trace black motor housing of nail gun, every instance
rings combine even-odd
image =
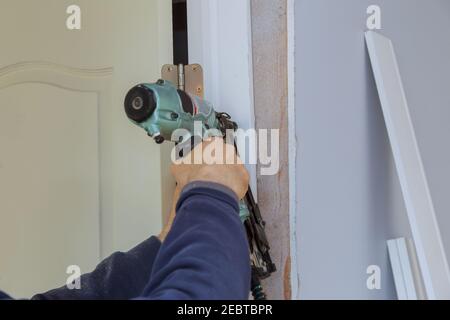
[[[159,144],[168,140],[179,144],[194,143],[194,137],[199,134],[203,136],[205,132],[215,129],[224,137],[231,129],[232,133],[238,129],[237,124],[233,122],[228,114],[215,111],[211,104],[204,100],[179,89],[169,81],[159,80],[155,83],[139,84],[131,89],[125,97],[125,111],[129,119],[135,124],[142,128]],[[249,187],[248,192],[240,203],[240,216],[246,230],[250,249],[252,269],[252,293],[255,299],[266,299],[260,283],[260,279],[268,278],[272,274],[277,269],[271,259],[269,251],[270,247],[265,232],[265,223]],[[182,134],[173,134],[178,130]],[[197,132],[199,127],[201,132]]]

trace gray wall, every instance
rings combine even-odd
[[[450,0],[296,0],[295,22],[296,42],[296,133],[298,141],[297,164],[297,213],[298,255],[301,298],[324,298],[389,299],[396,298],[385,241],[390,238],[410,235],[409,227],[378,98],[364,42],[364,32],[366,28],[366,8],[372,4],[380,4],[382,11],[382,33],[393,39],[417,136],[447,252],[450,254],[450,150],[448,141],[450,136]],[[366,267],[372,264],[380,265],[382,272],[382,290],[367,290],[366,285]]]

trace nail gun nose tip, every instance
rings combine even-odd
[[[136,122],[141,123],[145,121],[151,117],[156,108],[156,100],[153,91],[145,85],[139,85],[134,87],[127,93],[124,104],[126,115],[132,120]]]

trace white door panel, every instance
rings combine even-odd
[[[101,258],[117,250],[126,250],[159,231],[168,197],[161,193],[161,150],[138,128],[129,122],[123,110],[123,100],[126,93],[136,83],[155,80],[159,77],[161,64],[172,62],[171,1],[161,0],[80,0],[76,2],[81,8],[81,30],[68,31],[66,27],[66,8],[74,2],[61,0],[1,0],[0,6],[0,290],[4,290],[16,297],[26,297],[65,283],[67,265],[79,265],[84,273],[91,270]]]
[[[27,296],[33,293],[32,289],[42,291],[49,289],[48,285],[55,287],[65,283],[67,263],[79,265],[83,271],[91,269],[99,258],[99,178],[97,98],[95,94],[74,92],[42,84],[20,84],[0,90],[1,115],[0,120],[0,146],[1,154],[0,175],[1,237],[0,246],[2,271],[0,277],[3,290],[18,291]],[[9,276],[20,273],[20,279]],[[52,103],[47,102],[51,95]],[[83,242],[89,246],[81,246]],[[33,288],[28,287],[33,282]]]

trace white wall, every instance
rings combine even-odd
[[[384,299],[395,298],[395,294],[385,241],[390,238],[411,235],[376,90],[364,42],[364,32],[366,28],[366,7],[377,3],[382,9],[382,33],[390,37],[394,43],[415,128],[447,253],[450,254],[450,199],[448,195],[450,176],[450,152],[447,141],[450,136],[450,92],[448,88],[450,81],[450,39],[447,34],[450,29],[450,2],[445,0],[376,0],[296,0],[295,18],[296,50],[295,58],[296,68],[296,132],[298,141],[297,160],[297,213],[298,255],[300,283],[300,298],[331,298]],[[381,290],[368,290],[366,286],[366,267],[373,264],[380,265],[382,280]]]

